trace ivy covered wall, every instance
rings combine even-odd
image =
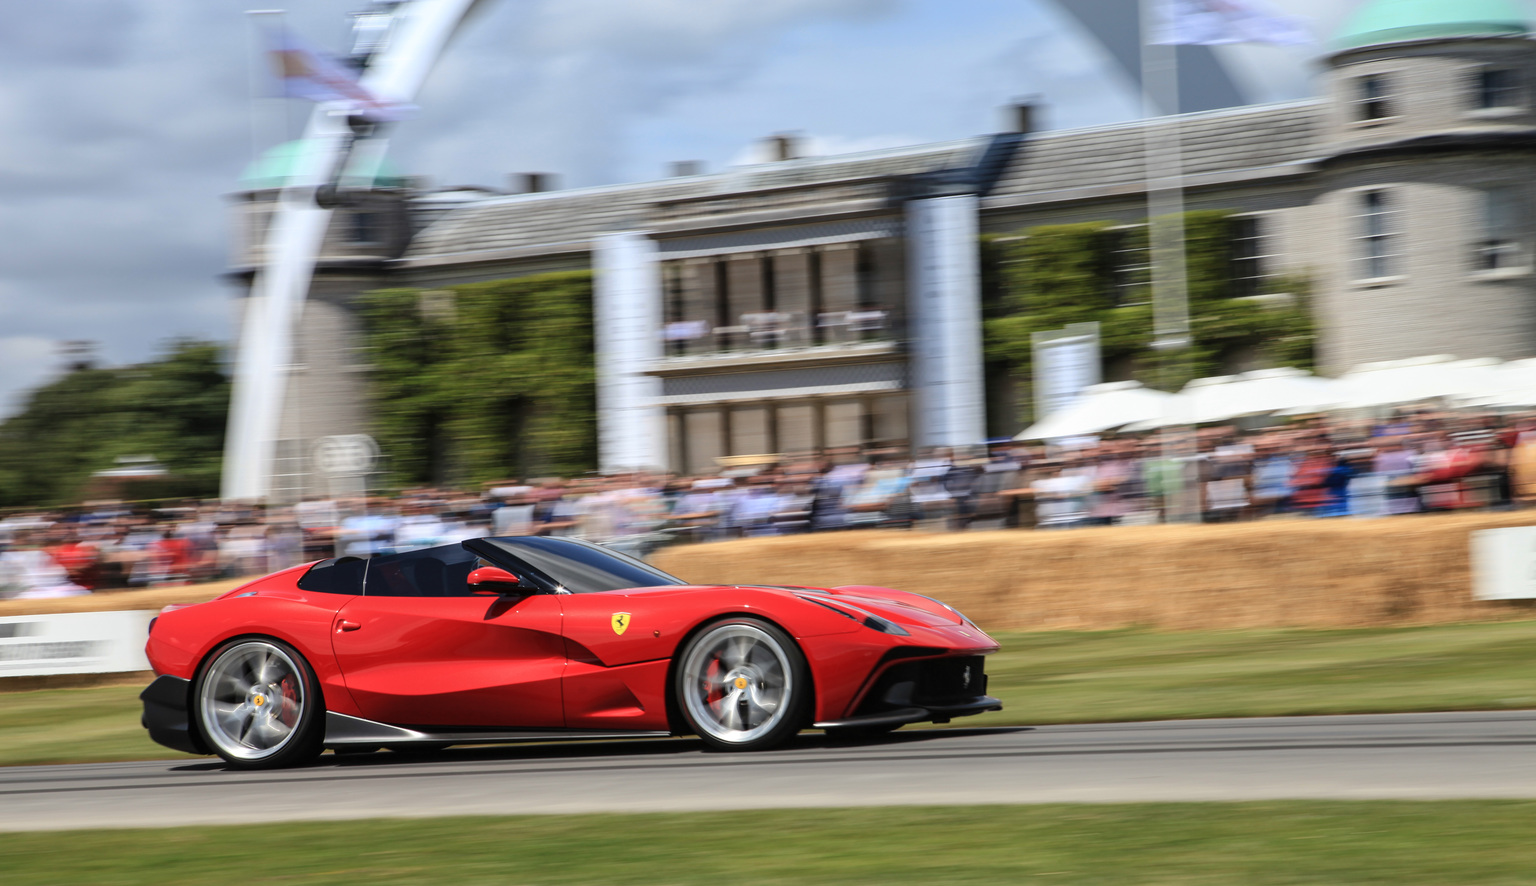
[[[584,271],[548,274],[434,290],[392,289],[366,294],[361,305],[370,353],[374,432],[387,458],[393,484],[471,485],[500,479],[573,474],[594,469],[596,462],[595,382],[592,329],[592,274]]]
[[[982,248],[986,351],[989,381],[1009,389],[1006,397],[992,397],[991,433],[1013,433],[1029,421],[1032,408],[1032,334],[1083,322],[1099,322],[1106,380],[1130,377],[1152,386],[1175,391],[1190,379],[1222,374],[1247,358],[1275,366],[1313,367],[1314,330],[1307,282],[1293,278],[1270,278],[1264,291],[1291,295],[1290,299],[1242,298],[1235,272],[1235,220],[1228,212],[1202,211],[1185,214],[1186,252],[1192,346],[1168,360],[1152,350],[1153,328],[1146,226],[1127,227],[1107,221],[1031,228],[1015,236],[988,236]],[[1016,411],[1009,417],[996,407],[1009,400]]]

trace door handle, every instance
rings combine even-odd
[[[336,624],[337,632],[349,632],[359,630],[362,626],[361,624],[353,621],[343,619],[339,619]]]

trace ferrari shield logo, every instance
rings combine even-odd
[[[628,627],[631,619],[631,614],[626,612],[618,612],[611,615],[611,625],[614,632],[618,635],[624,634]]]

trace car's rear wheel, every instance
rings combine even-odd
[[[195,694],[197,725],[208,746],[234,768],[250,769],[276,768],[309,762],[322,751],[324,707],[316,676],[303,658],[294,648],[274,639],[254,638],[233,641],[215,652],[200,673]]]
[[[809,671],[805,658],[793,640],[779,628],[759,619],[744,617],[711,624],[686,644],[676,667],[674,689],[679,708],[689,727],[710,747],[728,750],[760,750],[784,744],[803,727],[812,693]]]

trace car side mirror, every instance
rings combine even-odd
[[[471,594],[498,596],[515,593],[520,590],[520,581],[516,576],[501,568],[492,566],[485,566],[473,570],[466,579]]]

